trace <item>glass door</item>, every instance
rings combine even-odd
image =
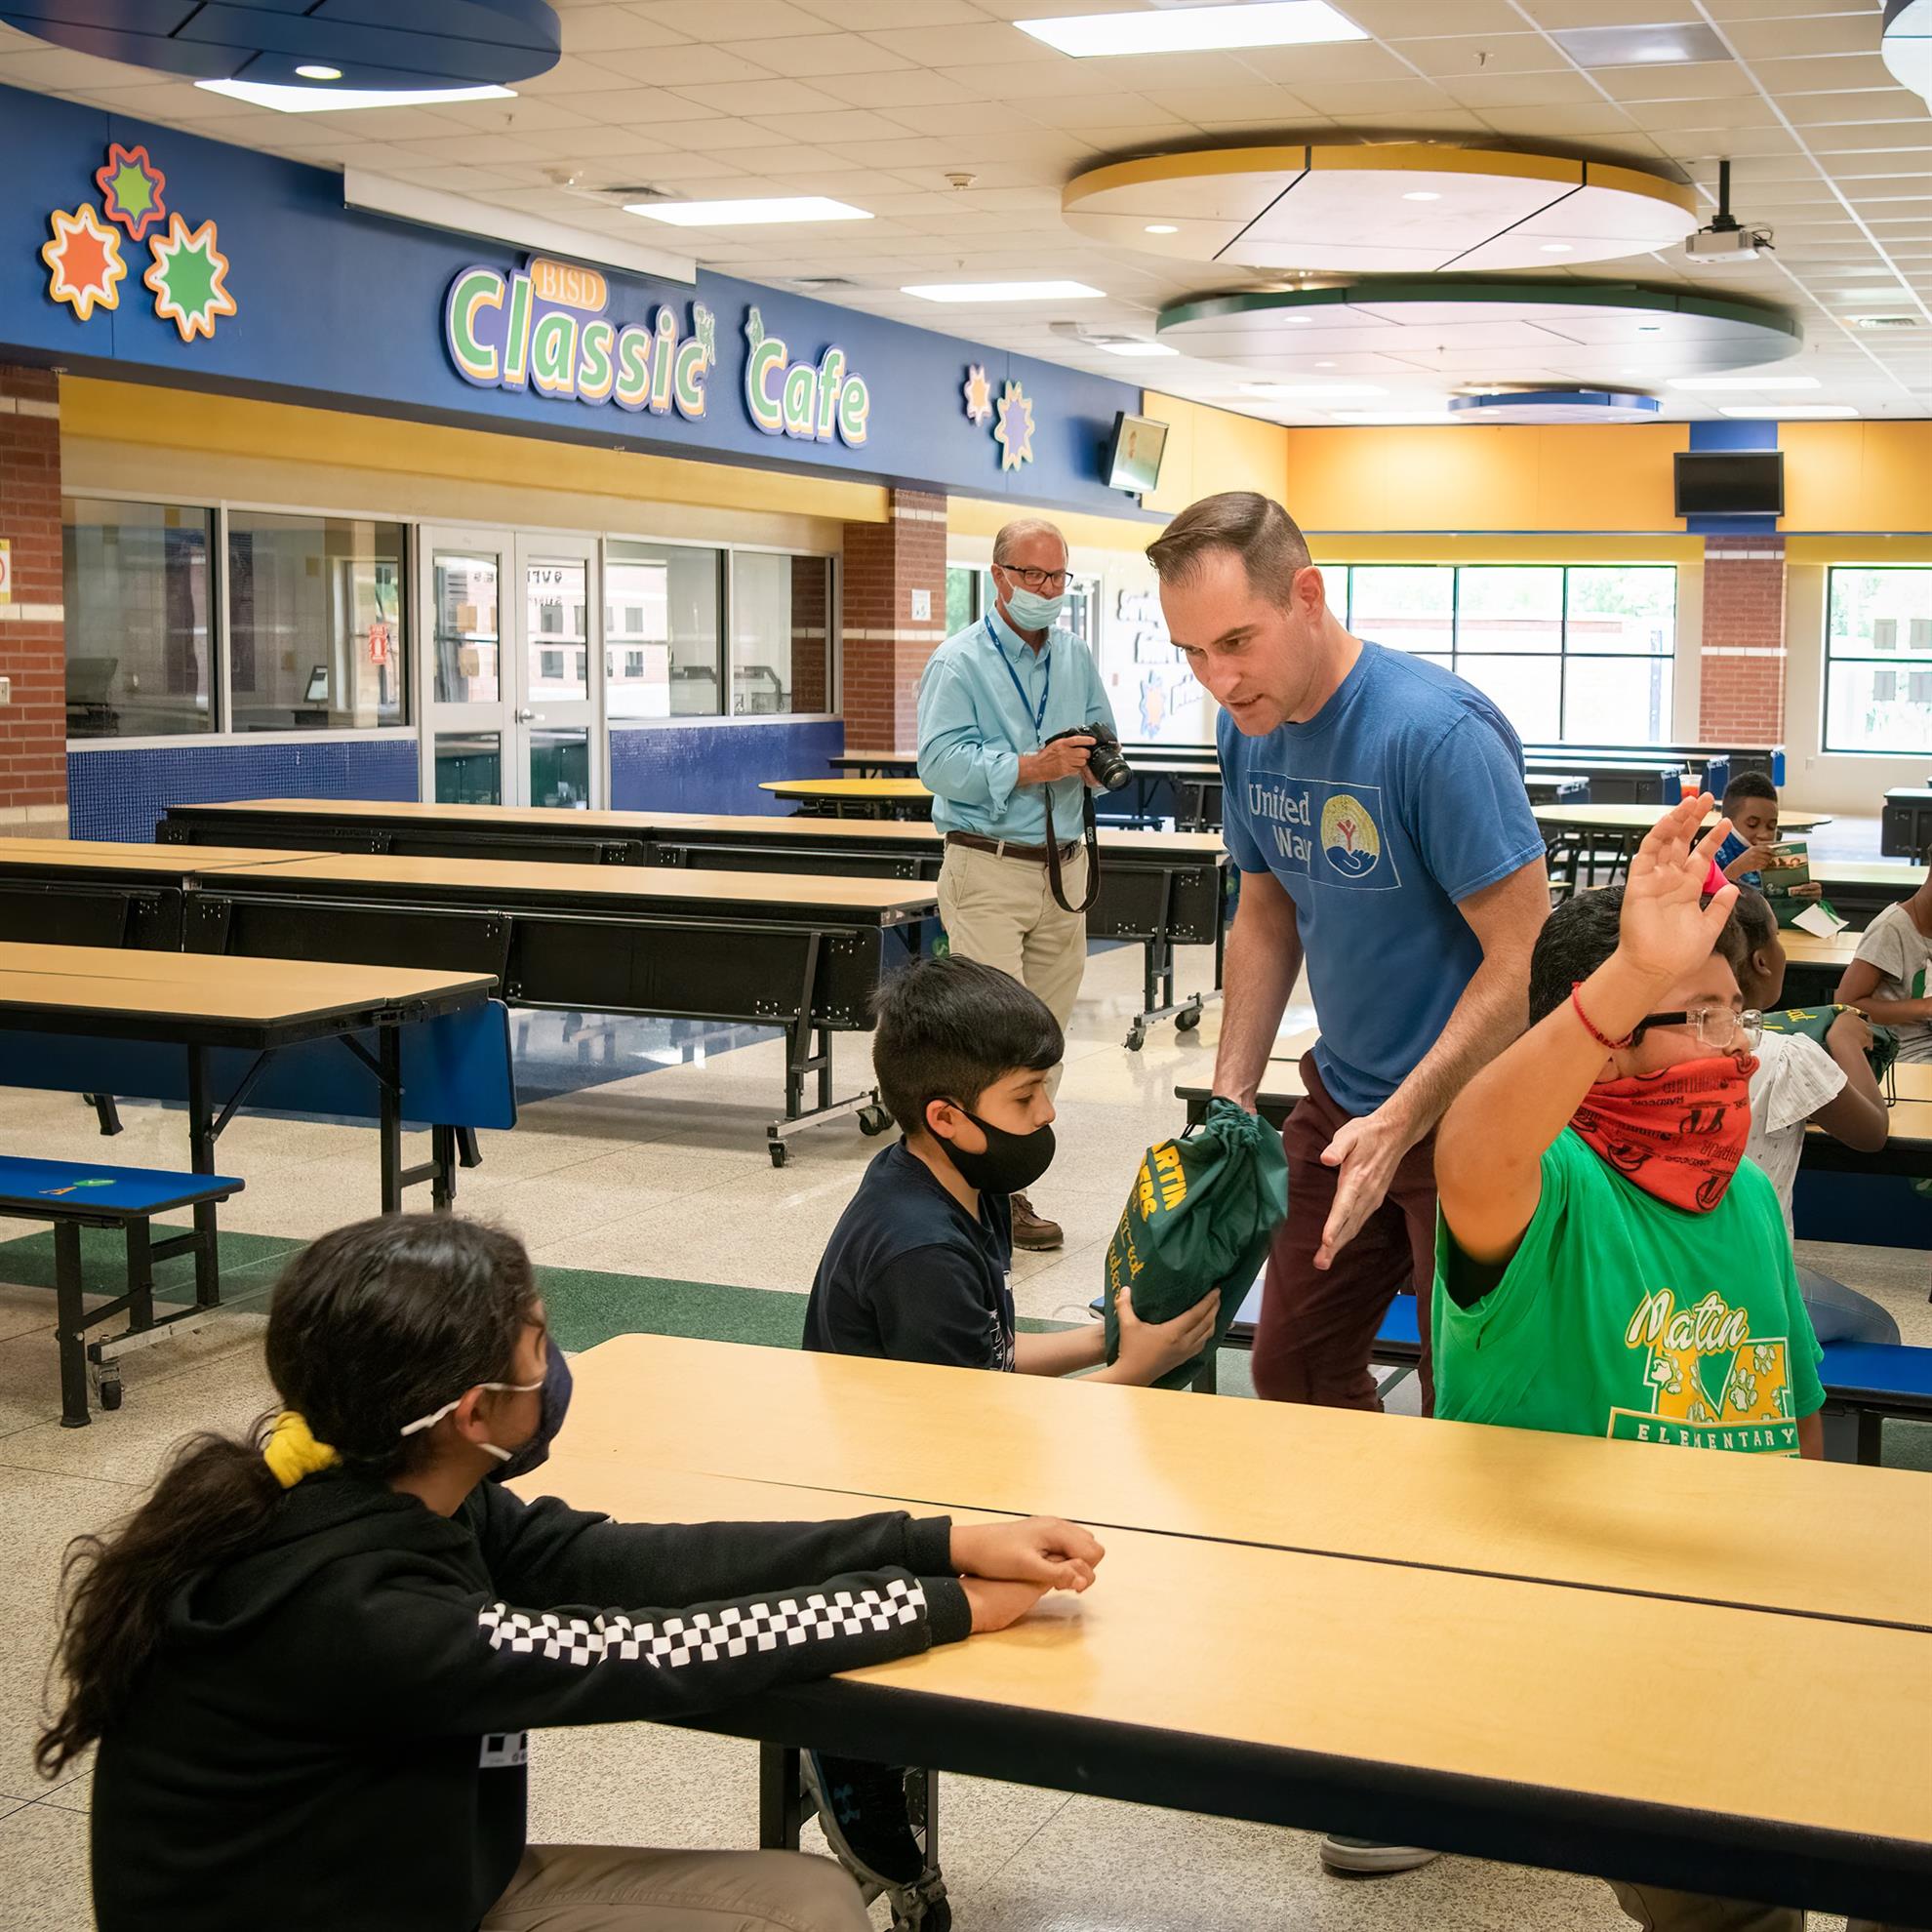
[[[433,802],[585,809],[604,797],[601,715],[603,675],[594,628],[601,614],[597,596],[595,545],[587,540],[524,537],[503,530],[423,529],[419,546],[421,606],[429,648],[420,656],[423,665],[422,796]]]

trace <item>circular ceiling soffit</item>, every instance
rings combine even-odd
[[[1932,0],[1889,0],[1885,13],[1880,49],[1888,70],[1902,84],[1932,100]]]
[[[549,70],[560,58],[558,15],[544,0],[438,0],[434,8],[390,9],[389,19],[423,16],[423,24],[377,24],[380,11],[363,0],[321,0],[299,11],[271,0],[234,0],[213,7],[196,0],[34,0],[24,5],[0,2],[0,21],[61,48],[195,80],[235,80],[301,87],[309,84],[297,70],[304,65],[338,70],[341,79],[314,86],[317,93],[335,89],[415,90],[509,84]]]
[[[1448,407],[1448,420],[1454,423],[1476,423],[1509,424],[1556,424],[1651,422],[1659,418],[1661,405],[1656,398],[1636,393],[1572,388],[1452,397]]]
[[[1473,272],[1554,266],[1623,258],[1674,245],[1699,225],[1694,189],[1636,169],[1594,161],[1422,142],[1285,144],[1166,154],[1112,164],[1076,177],[1063,191],[1063,216],[1074,229],[1094,240],[1170,257],[1257,269],[1386,273]]]
[[[1800,351],[1804,336],[1796,319],[1763,304],[1609,282],[1366,277],[1322,288],[1234,293],[1194,299],[1163,310],[1157,321],[1157,339],[1195,356],[1230,363],[1287,382],[1369,381],[1395,391],[1496,382],[1517,388],[1650,389],[1668,378],[1771,365]]]

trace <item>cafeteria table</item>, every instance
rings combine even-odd
[[[1664,808],[1647,804],[1539,804],[1531,809],[1549,848],[1550,872],[1572,891],[1579,887],[1619,882],[1641,840],[1662,815]],[[1831,821],[1830,815],[1781,811],[1780,829],[1785,836],[1801,836]],[[1812,866],[1813,876],[1819,876],[1819,865]]]
[[[695,1721],[764,1745],[761,1837],[793,1840],[798,1746],[1246,1819],[1377,1835],[1530,1864],[1902,1919],[1932,1882],[1932,1784],[1901,1772],[1919,1759],[1932,1678],[1932,1539],[1900,1535],[1901,1521],[1923,1522],[1917,1472],[1730,1456],[1659,1456],[1584,1438],[643,1336],[622,1336],[576,1357],[573,1420],[535,1489],[624,1517],[813,1519],[888,1508],[961,1515],[1057,1512],[1090,1524],[1108,1550],[1093,1590],[1050,1599],[1011,1631],[732,1706]],[[1696,1685],[1693,1716],[1676,1716],[1659,1683]]]
[[[758,787],[775,797],[798,804],[800,815],[894,819],[930,819],[933,795],[920,780],[913,778],[845,778],[765,781]]]

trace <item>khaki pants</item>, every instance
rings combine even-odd
[[[503,1895],[482,1922],[481,1932],[870,1932],[870,1922],[853,1880],[831,1860],[786,1852],[677,1852],[616,1847],[530,1846]]]
[[[1086,916],[1067,913],[1053,898],[1044,865],[948,843],[938,884],[939,906],[951,953],[1001,969],[1026,986],[1046,1005],[1064,1030],[1070,1019],[1086,964]],[[1063,867],[1063,891],[1077,906],[1086,895],[1088,872],[1084,846]],[[1057,1090],[1061,1071],[1056,1068],[1049,1085]]]
[[[1647,1932],[1805,1932],[1806,1914],[1802,1912],[1612,1880],[1612,1886],[1625,1912]],[[1887,1932],[1887,1928],[1866,1920],[1848,1920],[1847,1932]],[[1895,1927],[1890,1932],[1908,1932],[1908,1928]]]

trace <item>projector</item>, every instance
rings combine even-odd
[[[1753,230],[1733,222],[1729,225],[1713,224],[1699,230],[1686,239],[1684,246],[1688,261],[1709,265],[1719,265],[1755,260],[1761,253],[1771,251],[1773,244],[1769,232]]]

